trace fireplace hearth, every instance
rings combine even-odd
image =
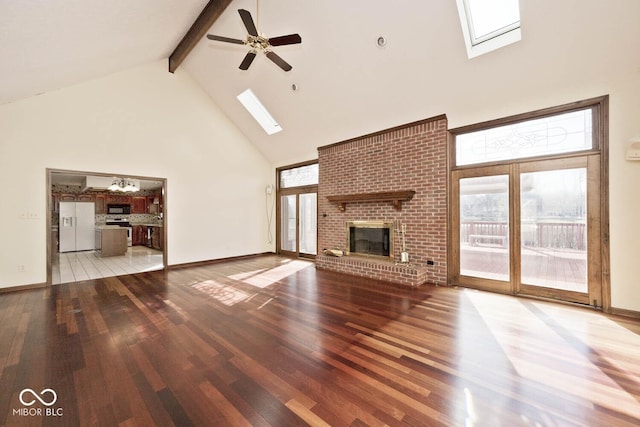
[[[393,243],[394,222],[390,221],[348,221],[346,224],[347,254],[352,255],[367,256],[390,260],[394,258]]]

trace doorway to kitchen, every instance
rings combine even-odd
[[[58,284],[163,269],[167,268],[166,197],[166,179],[162,178],[65,170],[47,169],[48,202],[47,207],[47,284]]]
[[[298,164],[277,169],[277,205],[276,209],[278,221],[276,228],[276,238],[277,252],[283,255],[292,257],[315,258],[317,251],[317,199],[318,177],[318,165],[317,161]]]

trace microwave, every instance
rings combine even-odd
[[[107,214],[130,214],[130,205],[128,204],[108,204],[107,207]]]

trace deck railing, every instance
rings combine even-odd
[[[546,221],[535,223],[521,223],[521,232],[522,243],[525,247],[536,248],[567,249],[586,251],[586,224],[575,222],[554,222]],[[509,235],[508,222],[474,221],[470,222],[462,222],[460,228],[461,242],[476,245],[481,244],[507,246]]]

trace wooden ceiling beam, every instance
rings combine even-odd
[[[226,8],[233,0],[210,0],[194,22],[191,27],[179,43],[169,58],[169,72],[173,73],[180,65],[199,41],[200,41]]]

